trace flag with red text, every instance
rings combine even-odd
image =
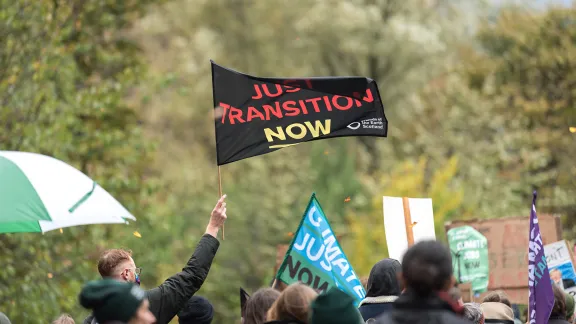
[[[275,78],[265,78],[252,76],[234,71],[218,65],[211,61],[217,150],[217,164],[222,165],[255,156],[265,154],[286,147],[313,140],[349,136],[369,136],[386,137],[388,126],[376,81],[362,77]]]

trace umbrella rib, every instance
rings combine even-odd
[[[69,209],[69,212],[72,213],[92,195],[96,187],[97,184],[94,180],[92,189],[87,193],[77,202]]]

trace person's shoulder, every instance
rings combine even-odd
[[[469,320],[462,316],[447,311],[442,313],[443,321],[443,323],[450,324],[468,324],[472,323]]]
[[[439,320],[438,323],[449,324],[468,324],[472,323],[465,318],[451,312],[447,311],[435,311],[431,312],[427,312],[426,317],[434,317]],[[379,324],[386,324],[407,323],[415,318],[408,318],[411,316],[402,316],[407,314],[390,312],[386,312],[377,318],[374,323]]]

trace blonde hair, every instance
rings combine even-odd
[[[317,297],[317,293],[311,288],[301,283],[296,283],[289,286],[283,291],[267,313],[266,321],[285,320],[297,320],[307,324],[309,316],[310,303]]]
[[[52,322],[52,324],[75,324],[75,322],[73,318],[70,315],[66,314],[62,314],[61,316]]]

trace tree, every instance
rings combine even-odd
[[[394,135],[387,139],[343,139],[325,140],[283,149],[274,153],[237,162],[221,167],[223,191],[229,195],[230,216],[226,228],[226,236],[207,281],[200,292],[217,305],[218,321],[231,322],[238,318],[237,286],[253,290],[269,284],[273,275],[276,244],[289,242],[311,193],[316,192],[337,235],[342,235],[343,244],[353,236],[347,225],[346,216],[353,212],[361,213],[364,203],[371,205],[371,195],[361,177],[368,175],[382,175],[400,161],[420,156],[402,151],[407,144],[394,138],[411,127],[412,117],[420,107],[412,106],[409,99],[418,94],[436,75],[445,73],[454,55],[451,44],[463,39],[466,22],[449,0],[424,5],[419,1],[314,1],[235,1],[176,0],[169,2],[140,21],[130,34],[143,46],[150,65],[150,77],[130,99],[142,113],[147,135],[159,140],[159,151],[154,168],[160,176],[168,181],[172,200],[180,202],[213,200],[217,194],[217,171],[215,160],[213,112],[209,58],[220,64],[253,75],[295,77],[329,75],[360,75],[374,78],[378,83]],[[203,217],[209,213],[209,208],[196,203],[183,203],[180,214],[191,215],[172,233],[177,239],[170,245],[173,255],[166,261],[186,258],[191,248],[178,239],[191,232],[187,228],[205,226]],[[169,274],[178,266],[167,263],[157,267],[164,276]]]
[[[123,97],[141,75],[136,47],[121,33],[151,1],[104,2],[100,1],[1,1],[0,10],[0,121],[3,130],[0,134],[0,149],[28,151],[50,155],[72,164],[93,178],[116,197],[145,224],[150,208],[144,201],[150,198],[151,188],[143,177],[147,174],[151,145],[142,136],[137,114],[123,102]],[[84,281],[98,277],[94,265],[99,252],[110,244],[134,241],[130,229],[114,226],[72,228],[43,235],[34,234],[0,235],[0,259],[5,270],[0,275],[0,307],[14,322],[43,323],[58,316],[61,311],[79,315],[86,314],[77,304],[77,296]]]
[[[427,181],[429,170],[429,160],[424,157],[416,161],[408,161],[404,162],[388,172],[380,174],[373,180],[369,178],[365,180],[370,190],[366,199],[370,202],[365,205],[364,210],[350,212],[347,216],[347,222],[352,232],[352,236],[346,251],[354,251],[347,255],[357,274],[361,276],[367,276],[375,263],[388,256],[386,240],[383,223],[383,209],[382,196],[421,198],[431,198],[433,202],[435,229],[436,235],[439,240],[445,240],[444,222],[456,218],[461,219],[471,217],[470,208],[464,200],[464,191],[454,179],[459,167],[457,158],[453,157],[443,166],[432,171],[431,180]]]
[[[495,23],[485,25],[477,35],[483,50],[470,60],[467,76],[470,87],[494,105],[494,113],[502,118],[503,136],[499,139],[500,173],[507,181],[520,184],[524,190],[521,195],[527,205],[532,189],[538,189],[540,194],[539,205],[540,211],[566,215],[570,234],[574,236],[576,206],[572,198],[576,191],[574,179],[575,174],[574,163],[571,157],[575,154],[574,137],[567,131],[576,121],[576,111],[574,107],[576,100],[576,75],[574,71],[576,50],[575,31],[572,26],[576,18],[576,8],[567,9],[555,8],[543,13],[529,13],[512,9],[502,11]]]

